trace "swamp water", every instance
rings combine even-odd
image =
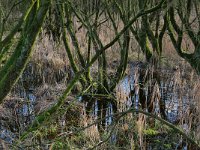
[[[190,131],[191,127],[191,107],[195,107],[194,98],[192,94],[191,96],[192,90],[189,84],[188,85],[186,80],[181,78],[181,71],[177,70],[169,75],[169,77],[161,80],[159,84],[153,84],[153,75],[147,84],[143,86],[143,89],[140,89],[140,85],[141,85],[139,76],[140,76],[139,70],[140,66],[132,64],[130,67],[128,75],[117,85],[116,90],[117,103],[118,111],[121,112],[125,111],[131,108],[141,109],[140,98],[140,90],[144,90],[145,100],[145,105],[147,105],[149,99],[148,95],[150,95],[148,88],[150,88],[153,86],[157,86],[154,90],[155,93],[152,102],[154,106],[151,113],[161,116],[160,113],[161,111],[159,105],[161,99],[164,103],[165,113],[167,117],[166,120],[172,123],[181,125],[182,128],[186,133]],[[5,120],[1,120],[0,125],[0,138],[11,144],[16,137],[15,133],[21,132],[20,129],[26,129],[30,123],[34,120],[35,116],[34,107],[37,100],[36,96],[34,95],[33,88],[28,89],[24,90],[23,85],[21,87],[15,88],[19,90],[13,91],[16,97],[21,99],[16,101],[16,105],[12,102],[9,107],[14,110],[12,116],[13,114],[16,120],[17,121],[9,122],[15,125],[11,126],[7,125]],[[106,116],[110,116],[105,119],[106,126],[112,125],[113,118],[111,115],[113,114],[113,108],[112,104],[109,104],[106,110]],[[97,117],[98,110],[97,104],[98,106],[97,100],[93,106],[93,110],[91,114],[95,120]],[[112,143],[116,141],[116,134],[113,134],[111,138]],[[148,112],[148,105],[144,110]],[[185,145],[182,149],[188,149]],[[147,148],[150,150],[151,147]]]

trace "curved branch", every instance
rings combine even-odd
[[[178,127],[177,127],[171,123],[159,117],[158,116],[151,113],[145,112],[147,111],[139,110],[134,109],[136,108],[132,108],[126,111],[117,113],[110,115],[98,120],[93,123],[89,124],[89,125],[78,130],[74,132],[67,133],[63,133],[58,136],[67,136],[77,134],[77,133],[86,129],[90,127],[99,123],[107,118],[112,117],[116,117],[115,122],[115,123],[119,120],[126,115],[130,113],[140,113],[152,118],[159,121],[164,124],[171,128],[177,133],[178,133],[184,137],[186,139],[192,144],[196,146],[198,148],[200,148],[200,147],[199,143],[190,137]],[[100,141],[99,145],[101,143]]]
[[[166,1],[164,0],[162,0],[158,5],[150,9],[143,12],[138,13],[135,17],[130,20],[129,22],[119,33],[112,41],[99,50],[91,60],[86,66],[86,67],[82,69],[82,70],[78,72],[68,85],[66,89],[60,98],[59,98],[57,103],[48,110],[44,112],[38,116],[36,118],[31,127],[28,131],[21,136],[21,139],[25,139],[28,134],[29,133],[34,131],[38,129],[40,123],[41,125],[46,119],[47,121],[48,117],[55,113],[63,104],[65,100],[70,93],[72,89],[76,83],[80,78],[83,73],[96,61],[101,54],[115,43],[123,34],[138,18],[144,15],[152,12],[157,10],[161,8],[163,3]]]
[[[158,40],[159,48],[162,54],[162,47],[163,43],[162,45],[162,40],[164,36],[165,32],[167,29],[167,16],[166,14],[163,18],[164,22],[163,28],[161,30],[158,38],[160,38]]]
[[[64,8],[66,13],[65,13],[67,18],[67,22],[68,24],[66,26],[70,36],[72,40],[72,43],[75,48],[76,52],[77,50],[79,60],[83,68],[85,67],[85,63],[82,53],[81,55],[81,50],[78,43],[78,40],[72,27],[72,22],[71,18],[70,14],[71,15],[69,11],[68,10],[67,5],[66,3]]]

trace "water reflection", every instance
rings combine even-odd
[[[152,113],[160,115],[161,112],[160,107],[160,102],[159,104],[160,99],[164,101],[164,105],[165,111],[167,117],[166,119],[171,122],[174,123],[180,122],[183,117],[190,107],[191,100],[192,102],[190,95],[186,93],[189,90],[187,86],[183,89],[184,86],[173,76],[170,80],[162,79],[156,88],[157,89],[157,93],[161,97],[155,97],[153,101],[154,108]],[[143,110],[148,111],[149,94],[151,96],[151,86],[147,85],[141,85],[143,84],[140,77],[138,65],[131,65],[131,67],[128,75],[124,77],[116,87],[117,107],[119,112],[127,110],[131,108],[142,109],[141,103],[140,98],[141,100],[140,94],[141,90],[144,91],[145,103],[146,107]],[[17,114],[19,118],[20,123],[20,127],[15,127],[17,128],[24,129],[33,121],[35,117],[34,106],[37,101],[32,89],[24,90],[19,90],[14,93],[24,100],[19,102],[20,107],[16,107]],[[110,102],[109,104],[108,102],[106,110],[99,110],[98,105],[98,100],[94,101],[90,114],[94,120],[98,120],[98,111],[106,111],[105,130],[109,130],[108,126],[109,127],[112,123],[114,119],[111,115],[114,113],[113,106]],[[0,138],[12,144],[13,139],[16,137],[16,133],[11,132],[10,130],[1,124],[0,128],[1,132],[0,134]],[[187,132],[189,132],[189,126],[186,121],[183,121],[181,127]],[[115,143],[117,139],[117,133],[113,133],[110,140],[111,143]],[[78,100],[83,101],[81,96]],[[90,103],[85,103],[86,107]],[[63,121],[63,127],[65,124]],[[151,82],[148,84],[152,84]]]
[[[11,144],[14,140],[15,136],[16,137],[14,133],[13,133],[9,130],[4,128],[4,127],[1,126],[0,129],[1,133],[0,131],[0,138],[7,142]]]
[[[5,102],[5,113],[8,113],[9,111],[9,115],[4,117],[7,117],[7,121],[5,121],[1,120],[0,131],[0,138],[11,144],[16,137],[20,135],[19,134],[25,130],[28,125],[35,119],[34,106],[36,99],[36,98],[33,93],[33,90],[29,90],[27,91],[23,89],[19,91],[19,89],[18,89],[14,92],[15,98],[12,99]]]

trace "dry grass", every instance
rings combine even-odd
[[[36,98],[36,102],[34,106],[34,114],[38,114],[46,110],[54,104],[56,103],[59,97],[65,89],[67,83],[71,78],[71,71],[66,53],[63,46],[54,43],[51,38],[46,37],[43,32],[42,38],[38,39],[33,56],[32,57],[22,78],[24,80],[18,83],[16,92],[17,91],[27,92],[30,88],[34,88],[33,93]],[[176,121],[177,125],[186,130],[186,132],[194,132],[197,139],[200,139],[200,127],[199,123],[200,117],[200,102],[199,79],[190,66],[177,55],[168,37],[165,37],[163,44],[164,49],[163,54],[164,58],[162,59],[163,63],[161,70],[159,70],[163,79],[164,84],[163,89],[167,93],[169,104],[168,111],[177,105],[179,112]],[[119,124],[116,128],[116,134],[120,137],[117,141],[119,145],[122,143],[127,146],[127,149],[133,149],[138,147],[142,148],[145,144],[145,136],[143,131],[149,128],[147,118],[141,114],[130,114],[120,120]],[[134,70],[132,70],[133,64],[130,63],[130,65],[127,69],[127,81],[120,82],[116,89],[116,94],[118,105],[118,111],[122,112],[130,108],[131,99],[130,94],[130,87],[136,91],[135,96],[138,96],[139,85],[138,72],[139,68],[135,66]],[[70,131],[77,126],[85,127],[97,120],[92,116],[87,116],[84,111],[84,107],[80,106],[81,107],[72,107],[71,111],[65,112],[64,116],[59,116],[54,120],[58,119],[61,123],[56,125],[59,134]],[[6,127],[10,126],[8,124],[13,124],[17,118],[13,115],[16,108],[20,108],[27,102],[25,96],[10,94],[4,104],[0,106],[0,118],[6,120],[7,125],[4,126]],[[98,132],[97,125],[95,125],[83,131],[81,139],[78,144],[88,147],[96,144],[103,139]],[[120,53],[118,44],[117,43],[106,51],[108,62],[109,72],[114,73],[119,63]],[[104,45],[110,41],[115,35],[110,23],[109,22],[102,25],[99,29],[98,33],[101,40]],[[87,55],[86,51],[87,47],[86,29],[82,28],[77,30],[80,25],[75,18],[74,22],[76,33],[83,54],[86,59]],[[129,62],[142,61],[144,60],[144,56],[141,52],[139,47],[135,39],[131,37],[131,41],[129,55]],[[71,48],[75,57],[75,61],[78,63],[77,55],[73,48],[71,39],[69,38]],[[92,73],[97,72],[98,66],[96,62],[92,67]],[[189,41],[186,40],[185,48],[189,49],[192,48]],[[119,29],[123,28],[123,24],[119,21]],[[154,78],[151,78],[148,84],[152,84]],[[68,97],[67,101],[72,101],[73,97]],[[92,49],[92,57],[95,53],[94,47]],[[154,96],[159,92],[161,91],[154,91]],[[131,79],[135,79],[135,83],[133,84]],[[183,107],[183,100],[186,105],[187,106]],[[173,70],[177,66],[179,70]],[[152,101],[156,102],[155,96]],[[134,134],[138,138],[133,138]],[[108,142],[107,146],[111,146],[109,142]],[[69,129],[64,128],[68,125]],[[185,126],[186,123],[188,127]],[[74,138],[79,138],[75,136]]]

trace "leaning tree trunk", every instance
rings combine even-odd
[[[18,80],[24,69],[33,50],[33,46],[38,34],[39,33],[45,17],[51,2],[50,0],[42,0],[40,1],[35,1],[33,7],[27,15],[27,17],[24,23],[23,31],[22,31],[20,39],[16,48],[11,56],[4,66],[0,71],[0,102],[1,104],[3,100],[10,91],[14,85]]]

